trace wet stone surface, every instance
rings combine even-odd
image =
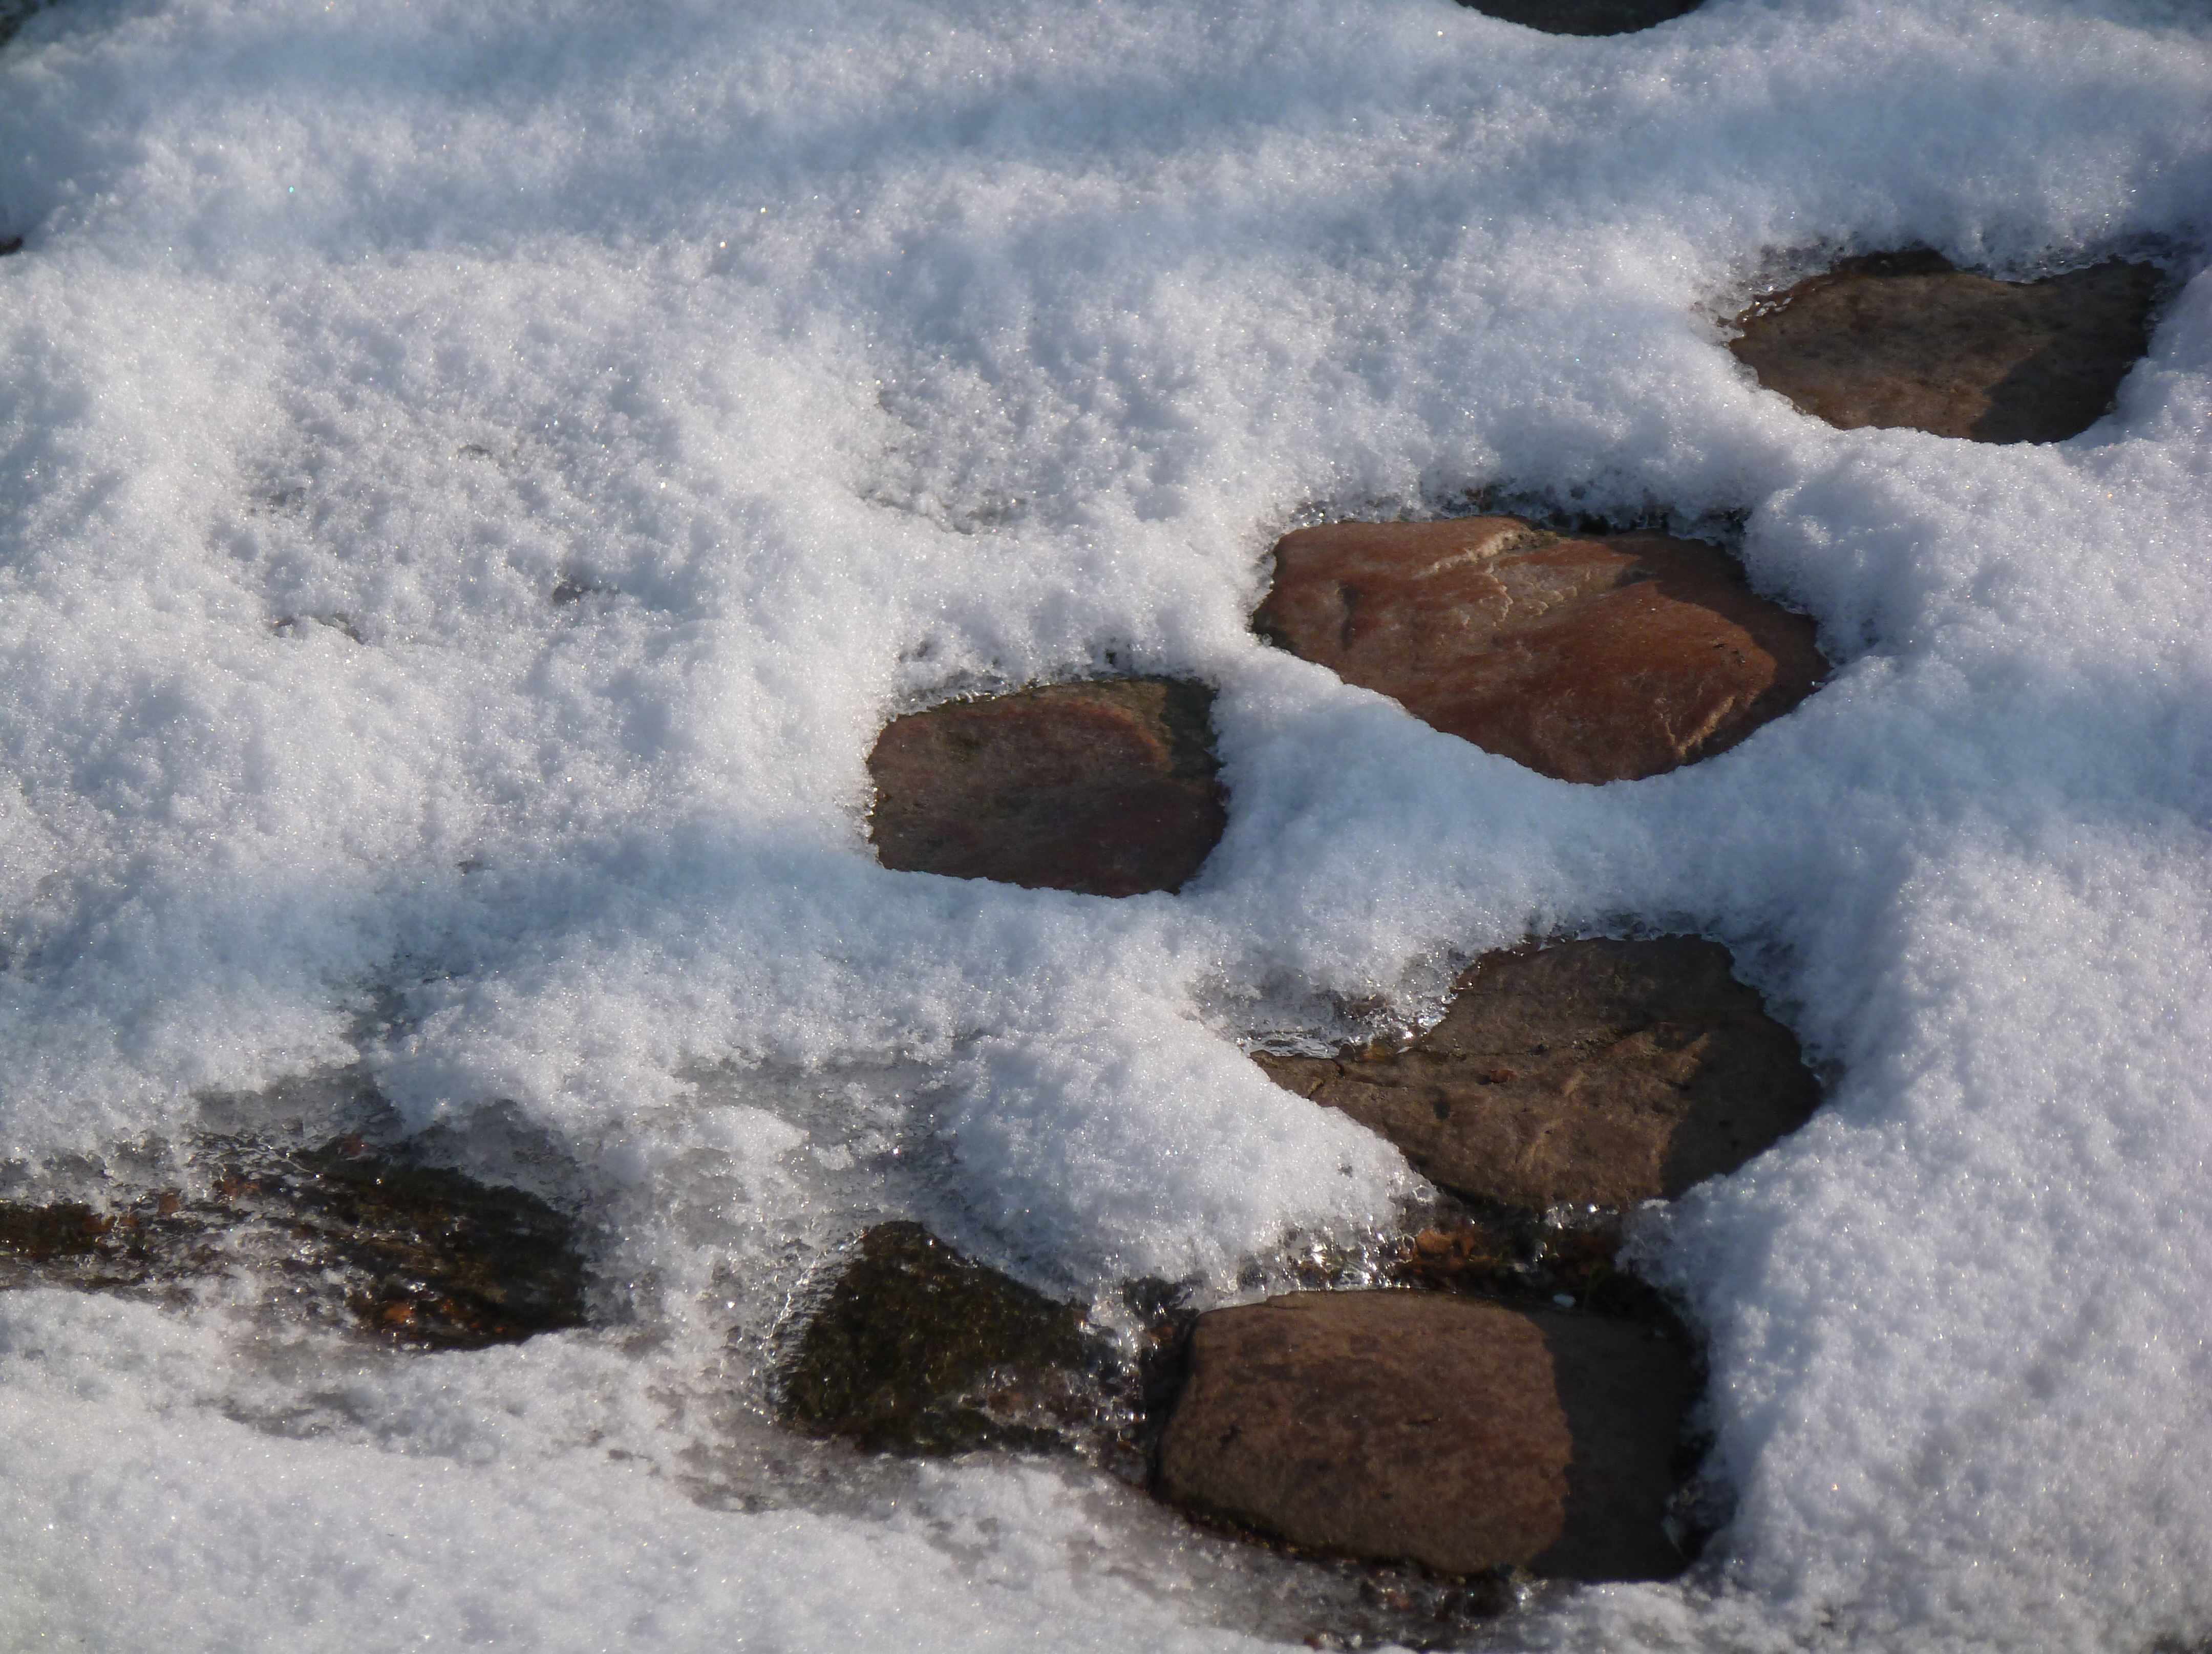
[[[1241,1525],[1315,1551],[1379,1560],[1407,1561],[1457,1577],[1518,1567],[1540,1577],[1586,1580],[1665,1578],[1688,1561],[1669,1536],[1667,1518],[1683,1475],[1683,1430],[1697,1384],[1692,1353],[1664,1329],[1630,1321],[1520,1310],[1441,1293],[1378,1291],[1295,1293],[1199,1317],[1189,1339],[1188,1376],[1161,1442],[1157,1486],[1164,1498],[1202,1517]]]
[[[1797,704],[1826,674],[1812,623],[1751,593],[1734,561],[1711,545],[1649,533],[1571,538],[1510,517],[1479,517],[1418,523],[1342,523],[1293,532],[1276,545],[1274,582],[1254,623],[1261,636],[1354,684],[1393,697],[1428,724],[1559,780],[1595,783],[1650,776],[1719,753]]]
[[[1734,979],[1728,950],[1703,938],[1671,937],[1637,940],[1587,940],[1485,955],[1464,973],[1443,1020],[1405,1049],[1356,1048],[1328,1059],[1258,1054],[1255,1059],[1279,1085],[1351,1116],[1391,1140],[1426,1177],[1456,1194],[1534,1211],[1561,1203],[1614,1208],[1677,1195],[1705,1177],[1730,1171],[1808,1119],[1820,1097],[1794,1034],[1768,1016],[1757,992]]]
[[[1105,1356],[1077,1306],[1057,1303],[959,1253],[916,1223],[881,1224],[862,1236],[851,1260],[800,1335],[778,1379],[785,1420],[810,1434],[845,1438],[867,1451],[926,1455],[996,1447],[1038,1450],[1059,1446],[1094,1427],[1102,1405],[1097,1375]]]
[[[1185,679],[1133,678],[1050,685],[1001,696],[951,702],[896,719],[884,730],[868,761],[878,795],[869,828],[883,866],[1112,897],[1177,889],[1200,869],[1226,824],[1210,724],[1211,690]]]
[[[219,1278],[255,1274],[276,1284],[272,1298],[308,1320],[342,1322],[402,1344],[441,1348],[475,1348],[585,1323],[585,1274],[573,1222],[526,1191],[483,1184],[451,1170],[418,1163],[399,1150],[345,1137],[309,1150],[288,1152],[246,1139],[210,1139],[195,1157],[211,1175],[207,1190],[147,1189],[104,1209],[73,1201],[39,1206],[0,1201],[0,1288],[46,1285],[179,1296]]]
[[[1544,32],[1575,35],[1607,35],[1642,30],[1693,11],[1703,0],[1459,0],[1462,4],[1483,14]]]
[[[1853,258],[1755,307],[1736,322],[1742,333],[1729,347],[1769,387],[1806,411],[1841,428],[1903,428],[1993,443],[2057,442],[2084,431],[2109,410],[2123,378],[2148,349],[2151,312],[2163,283],[2156,267],[2118,260],[2033,283],[2008,283],[1958,270],[1933,252],[1917,251]]]

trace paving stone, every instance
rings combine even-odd
[[[1260,1054],[1255,1059],[1279,1085],[1350,1115],[1390,1140],[1433,1183],[1462,1195],[1537,1211],[1559,1203],[1620,1208],[1649,1198],[1671,1198],[1706,1177],[1732,1171],[1809,1118],[1820,1096],[1793,1033],[1768,1016],[1757,992],[1734,979],[1728,950],[1703,938],[1674,937],[1635,940],[1586,940],[1484,955],[1462,976],[1445,1018],[1406,1049],[1353,1049],[1330,1059]]]
[[[2054,442],[2085,431],[2110,409],[2124,377],[2145,352],[2162,277],[2154,266],[2117,260],[2033,283],[2008,283],[1955,269],[1939,255],[1923,251],[1850,258],[1747,312],[1730,349],[1760,380],[1803,410],[1841,428],[1903,428],[1993,443]]]
[[[1143,678],[1058,684],[945,704],[895,720],[883,732],[868,761],[878,794],[870,830],[884,867],[1114,897],[1179,889],[1201,866],[1226,825],[1209,720],[1212,690],[1189,680]]]
[[[1276,545],[1273,586],[1254,620],[1261,635],[1358,684],[1391,696],[1431,725],[1557,779],[1592,783],[1650,776],[1723,751],[1804,698],[1826,672],[1811,622],[1751,593],[1734,561],[1711,545],[1649,533],[1571,538],[1507,516],[1414,523],[1342,523],[1293,532]]]
[[[1158,1487],[1174,1504],[1313,1549],[1376,1560],[1408,1560],[1452,1575],[1520,1566],[1540,1576],[1585,1580],[1659,1579],[1678,1573],[1686,1562],[1666,1532],[1686,1417],[1695,1394],[1693,1363],[1679,1342],[1655,1328],[1591,1317],[1529,1313],[1439,1293],[1382,1291],[1297,1293],[1200,1317],[1190,1337],[1188,1377],[1161,1443]]]
[[[1054,1301],[963,1256],[915,1223],[880,1224],[861,1237],[854,1255],[803,1332],[779,1382],[785,1418],[810,1434],[847,1438],[867,1450],[935,1455],[991,1446],[1035,1449],[1054,1446],[1089,1423],[1094,1403],[1089,1372],[1093,1354],[1081,1309]]]

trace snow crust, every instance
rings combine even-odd
[[[1556,1598],[1500,1633],[1531,1647],[2136,1649],[2212,1633],[2212,19],[2176,0],[1723,0],[1637,36],[1549,38],[1435,0],[758,1],[66,0],[0,52],[0,1153],[27,1181],[192,1129],[208,1098],[362,1060],[409,1124],[566,1190],[598,1223],[603,1332],[410,1364],[285,1340],[244,1304],[192,1314],[44,1293],[0,1298],[0,1645],[207,1648],[1232,1648],[1240,1639],[1170,1524],[1074,1470],[974,1462],[884,1481],[782,1444],[757,1420],[761,1365],[811,1271],[872,1216],[917,1213],[1005,1268],[1102,1303],[1131,1274],[1192,1275],[1215,1295],[1289,1236],[1352,1236],[1419,1186],[1391,1150],[1267,1084],[1235,1042],[1371,995],[1421,1012],[1457,958],[1530,935],[1691,927],[1724,939],[1832,1079],[1821,1115],[1760,1160],[1652,1218],[1643,1244],[1711,1339],[1713,1459],[1737,1512],[1690,1579]],[[1479,752],[1252,637],[1271,540],[1314,512],[1432,512],[1485,489],[1551,508],[1741,529],[1753,581],[1815,616],[1837,676],[1798,711],[1717,760],[1651,781],[1579,789]],[[1111,669],[1187,672],[1215,683],[1230,832],[1185,892],[1114,902],[883,871],[866,846],[866,751],[887,716],[952,691]],[[2047,448],[1830,429],[1756,386],[1724,350],[1722,316],[1837,252],[1917,244],[2011,277],[2128,253],[2164,260],[2175,291],[2112,417]]]

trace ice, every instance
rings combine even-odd
[[[1437,0],[897,0],[588,7],[564,0],[66,0],[31,17],[0,61],[0,1154],[28,1187],[179,1138],[223,1095],[360,1061],[410,1129],[570,1200],[593,1226],[600,1331],[415,1364],[253,1318],[40,1294],[1,1299],[0,1643],[197,1647],[1233,1647],[1275,1580],[1087,1471],[983,1461],[899,1476],[785,1442],[760,1418],[775,1343],[839,1245],[879,1215],[911,1214],[1036,1285],[1109,1306],[1128,1274],[1188,1275],[1217,1299],[1290,1237],[1355,1237],[1417,1186],[1391,1153],[1249,1071],[1236,1043],[1378,997],[1417,1018],[1467,956],[1533,934],[1693,928],[1725,939],[1831,1079],[1829,1104],[1797,1137],[1650,1221],[1642,1244],[1711,1341],[1713,1467],[1735,1514],[1684,1583],[1547,1596],[1498,1635],[1544,1647],[2136,1648],[2212,1633],[2212,1439],[2203,1431],[2208,1087],[2212,283],[2200,272],[2212,176],[2212,27],[2178,0],[1724,0],[1635,36],[1545,37]],[[1731,533],[1759,587],[1816,617],[1836,678],[1796,713],[1709,764],[1600,790],[1551,782],[1456,742],[1250,635],[1273,538],[1319,514],[1439,511],[1474,496]],[[867,852],[866,753],[885,718],[949,693],[1105,670],[1192,673],[1213,684],[1230,830],[1183,893],[1109,901],[884,872]],[[2112,417],[2051,448],[1827,429],[1758,387],[1721,347],[1726,315],[1838,252],[1917,243],[2009,277],[2126,253],[2163,260],[2176,291]]]

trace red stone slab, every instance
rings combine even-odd
[[[1275,581],[1254,623],[1263,636],[1358,684],[1392,696],[1428,723],[1556,779],[1593,783],[1653,775],[1722,751],[1803,699],[1826,672],[1811,622],[1752,593],[1734,562],[1711,545],[1650,533],[1569,538],[1504,516],[1414,523],[1341,523],[1295,532],[1275,546]]]

